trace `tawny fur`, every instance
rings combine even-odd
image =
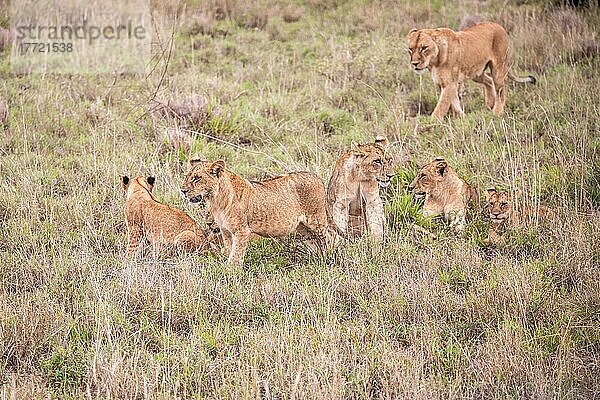
[[[509,77],[515,81],[535,83],[535,77],[519,78],[515,77],[509,73],[510,63],[508,35],[502,26],[491,22],[480,22],[458,32],[446,28],[411,30],[407,37],[411,64],[414,70],[418,72],[430,71],[433,80],[441,90],[441,94],[432,116],[442,120],[451,107],[460,116],[464,115],[459,98],[459,89],[462,82],[466,79],[470,79],[484,86],[485,103],[495,114],[500,115],[504,110],[506,99],[506,81]]]
[[[535,207],[524,206],[519,208],[515,199],[517,192],[502,191],[498,191],[494,188],[489,188],[486,192],[487,207],[489,211],[489,216],[491,224],[488,234],[488,238],[483,241],[488,244],[495,244],[503,242],[502,235],[509,226],[521,227],[526,225],[530,220],[553,220],[556,216],[556,211],[548,207],[543,206]]]
[[[222,160],[212,162],[191,160],[185,181],[182,186],[182,192],[193,202],[206,202],[207,213],[220,229],[229,262],[235,265],[242,265],[251,234],[267,237],[281,237],[296,233],[308,239],[312,239],[320,244],[324,243],[327,227],[327,219],[325,207],[325,191],[321,179],[312,173],[304,172],[291,173],[265,181],[251,182],[228,170]]]
[[[123,186],[126,193],[125,212],[129,233],[128,253],[134,252],[141,241],[145,239],[149,241],[157,251],[165,245],[175,245],[189,251],[204,249],[207,244],[206,236],[200,226],[194,220],[181,210],[158,202],[151,192],[154,186],[154,178],[150,177],[146,178],[139,176],[133,179],[123,176]]]
[[[457,232],[461,233],[465,229],[467,208],[470,203],[476,202],[477,194],[474,188],[457,175],[453,168],[448,165],[447,161],[440,157],[421,168],[409,187],[415,197],[425,199],[422,210],[422,216],[427,217],[440,216]]]
[[[344,236],[361,235],[366,227],[376,240],[382,240],[386,229],[386,221],[384,213],[384,206],[379,194],[379,187],[387,187],[393,174],[391,158],[387,156],[386,149],[388,142],[385,137],[378,137],[374,143],[359,145],[353,142],[351,149],[338,158],[328,185],[327,198],[328,215],[330,219],[330,225],[334,227],[337,232]]]

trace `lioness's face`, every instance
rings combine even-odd
[[[217,193],[219,185],[219,180],[225,167],[224,161],[209,162],[205,161],[193,160],[188,165],[188,172],[181,189],[183,194],[193,203],[204,203],[204,201],[209,200]]]
[[[378,139],[372,144],[356,145],[354,149],[354,156],[357,160],[359,167],[360,179],[366,181],[371,181],[376,180],[379,186],[384,188],[389,186],[394,173],[392,158],[386,154],[387,139]]]
[[[424,197],[437,187],[444,181],[448,166],[447,162],[443,158],[438,158],[423,167],[422,167],[409,186],[409,190],[412,192],[414,197],[418,199]]]
[[[487,194],[486,194],[489,210],[490,219],[492,223],[497,224],[503,223],[505,221],[509,218],[512,211],[512,197],[511,193],[507,192],[498,192],[494,189],[488,189]]]
[[[438,45],[426,30],[416,30],[412,29],[407,36],[408,40],[408,51],[412,68],[420,74],[430,67],[431,61],[437,57],[439,50]]]

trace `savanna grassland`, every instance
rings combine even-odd
[[[600,398],[600,104],[599,10],[597,6],[575,10],[541,1],[319,1],[170,1],[153,3],[155,20],[164,27],[146,75],[11,75],[8,48],[0,53],[1,93],[10,108],[7,126],[0,128],[0,381],[2,398],[264,398],[268,399],[411,398],[577,399]],[[353,240],[322,258],[295,241],[259,240],[250,246],[244,268],[235,268],[216,256],[179,253],[158,255],[141,250],[135,259],[125,257],[127,235],[121,175],[153,174],[157,179],[155,194],[162,202],[181,207],[202,223],[202,210],[187,203],[179,191],[190,155],[211,159],[223,158],[231,169],[249,178],[264,178],[288,171],[311,170],[327,182],[336,159],[353,141],[369,142],[379,133],[388,136],[398,171],[391,189],[383,193],[389,225],[384,245],[373,244],[368,237]],[[537,76],[537,86],[510,84],[506,113],[500,118],[485,109],[481,87],[468,81],[462,94],[466,117],[436,122],[429,117],[439,93],[428,75],[419,76],[410,71],[405,36],[412,27],[445,26],[458,29],[463,19],[477,14],[505,25],[512,41],[515,74]],[[481,192],[490,185],[522,190],[522,203],[551,205],[559,213],[557,221],[508,230],[504,245],[484,246],[489,223],[483,211],[474,210],[464,237],[454,235],[440,222],[423,220],[406,189],[418,166],[440,155]],[[3,1],[0,25],[8,26],[7,3]],[[430,235],[412,226],[413,222],[431,231]]]

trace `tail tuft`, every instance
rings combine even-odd
[[[530,83],[535,84],[537,83],[537,80],[534,76],[530,75],[528,77]]]

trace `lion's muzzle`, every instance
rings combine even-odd
[[[378,185],[383,188],[385,188],[389,186],[391,182],[391,179],[389,178],[382,178],[384,179],[377,178]]]

